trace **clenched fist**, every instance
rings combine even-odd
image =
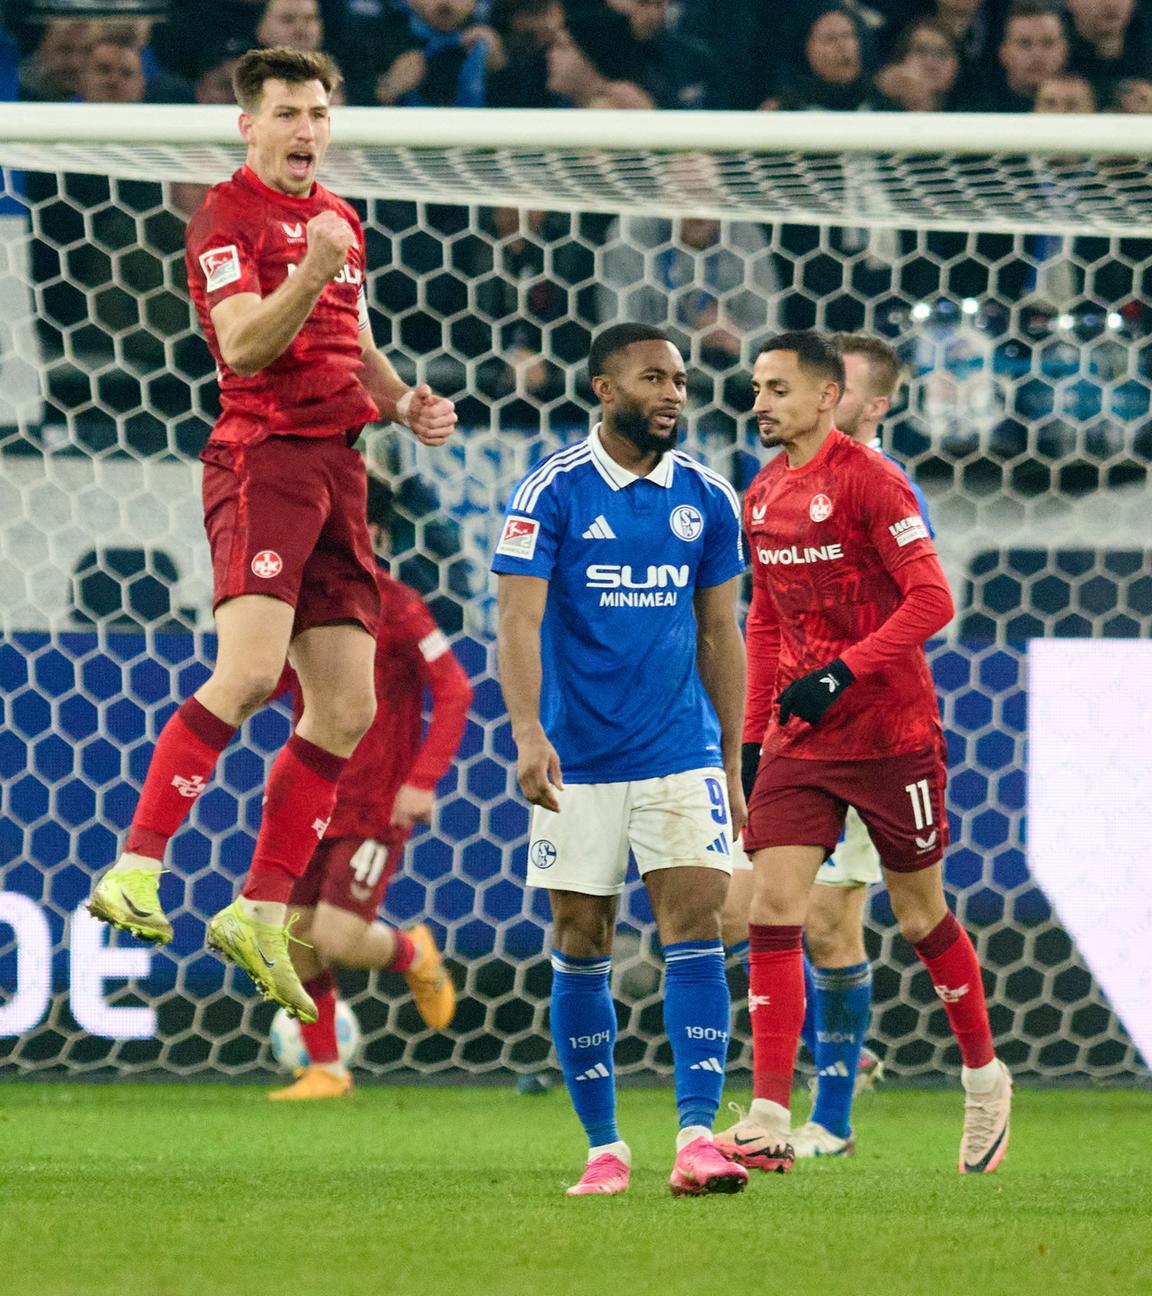
[[[307,222],[307,239],[308,249],[301,266],[313,271],[327,281],[335,277],[344,265],[348,253],[356,242],[356,236],[350,224],[334,211],[323,211]]]

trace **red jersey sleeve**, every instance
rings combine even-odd
[[[769,724],[776,695],[776,678],[781,645],[779,621],[766,580],[763,565],[752,547],[752,593],[745,631],[746,648],[748,665],[745,719],[743,735],[743,742],[761,742]]]
[[[909,649],[918,647],[949,622],[954,614],[954,604],[948,584],[935,553],[922,554],[916,561],[903,564],[892,573],[903,598],[895,611],[872,633],[843,653],[840,658],[857,677],[878,672],[901,661]]]
[[[211,192],[190,221],[186,233],[187,263],[190,278],[195,277],[201,287],[209,311],[221,301],[233,295],[246,292],[261,295],[260,280],[252,234],[253,222],[250,216],[246,219],[237,205]]]
[[[418,651],[418,669],[422,682],[431,694],[431,715],[424,739],[403,782],[421,789],[432,789],[447,772],[459,747],[465,728],[472,692],[467,676],[457,660],[446,638],[436,625],[423,601],[413,600],[408,629]]]
[[[935,557],[936,553],[929,531],[909,482],[900,469],[879,455],[867,462],[871,470],[867,477],[858,481],[866,533],[887,571],[894,576],[899,567],[927,555]]]
[[[878,628],[840,655],[856,676],[876,673],[897,662],[909,649],[918,647],[950,620],[954,612],[952,597],[925,520],[905,475],[894,465],[882,459],[870,461],[873,469],[879,464],[883,471],[870,473],[863,490],[863,510],[867,536],[884,566],[901,591],[901,602]]]

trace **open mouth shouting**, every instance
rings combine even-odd
[[[288,153],[286,159],[286,168],[293,180],[302,183],[310,179],[312,171],[315,165],[315,154],[309,150],[297,149]]]

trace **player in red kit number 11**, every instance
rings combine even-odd
[[[914,495],[899,467],[834,428],[832,417],[845,383],[842,355],[832,341],[815,332],[795,332],[768,341],[757,359],[752,379],[761,443],[784,450],[757,475],[745,500],[745,521],[753,563],[753,599],[748,619],[749,695],[769,687],[774,697],[743,838],[755,871],[749,929],[754,1098],[749,1115],[716,1139],[722,1151],[760,1169],[790,1169],[789,1096],[805,1005],[801,937],[812,882],[838,843],[847,806],[856,807],[880,856],[894,914],[932,978],[960,1048],[966,1097],[960,1172],[989,1172],[998,1166],[1007,1145],[1011,1081],[994,1052],[979,965],[970,940],[946,906],[940,865],[949,834],[944,803],[945,753],[941,723],[923,643],[952,619],[953,601]]]
[[[290,649],[304,701],[303,714],[269,774],[260,833],[242,895],[208,923],[207,943],[250,974],[265,994],[305,1021],[315,1020],[315,1006],[301,985],[288,953],[287,901],[332,816],[338,777],[375,713],[373,663],[380,602],[365,517],[366,469],[352,445],[365,423],[380,418],[404,421],[424,444],[442,444],[457,422],[453,404],[422,386],[410,390],[373,343],[365,298],[365,242],[355,210],[315,182],[330,139],[329,103],[340,73],[327,55],[276,48],[248,51],[233,76],[247,161],[231,179],[212,188],[189,224],[186,239],[190,292],[218,369],[222,412],[203,453],[205,524],[213,558],[217,657],[212,676],[170,719],[160,734],[122,856],[96,885],[89,903],[91,913],[146,940],[164,944],[173,933],[159,902],[158,883],[164,852],[238,727],[274,691]]]

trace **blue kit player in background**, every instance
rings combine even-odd
[[[589,369],[603,418],[586,440],[550,455],[518,485],[511,499],[491,568],[499,575],[499,671],[518,754],[518,783],[533,808],[526,881],[548,889],[553,922],[551,1028],[564,1078],[590,1147],[583,1175],[568,1195],[616,1194],[628,1188],[631,1156],[617,1129],[614,1056],[617,1023],[609,981],[616,914],[631,847],[652,905],[666,961],[664,1019],[673,1054],[680,1128],[670,1186],[675,1196],[740,1191],[747,1173],[716,1151],[711,1131],[721,1094],[731,1020],[720,921],[731,871],[733,839],[746,818],[740,771],[745,659],[736,613],[739,579],[744,569],[737,497],[724,478],[676,449],[686,395],[684,361],[661,329],[622,323],[601,331],[590,348]]]
[[[872,977],[864,943],[863,924],[869,886],[882,882],[881,860],[858,813],[850,807],[846,817],[844,835],[834,854],[819,869],[812,889],[805,927],[806,1009],[802,1037],[815,1065],[815,1100],[809,1120],[790,1136],[795,1158],[852,1154],[855,1148],[850,1117],[854,1098],[881,1078],[884,1063],[865,1043],[871,1015]],[[883,454],[879,426],[897,399],[904,367],[890,344],[871,334],[832,334],[844,358],[845,386],[835,412],[836,427],[851,438]],[[734,873],[725,913],[725,938],[731,950],[746,959],[748,910],[753,873],[739,870]],[[745,795],[749,797],[760,759],[760,738],[767,726],[775,688],[769,688],[762,698],[749,694],[744,743]],[[917,484],[909,481],[930,534],[934,536],[926,501]]]

